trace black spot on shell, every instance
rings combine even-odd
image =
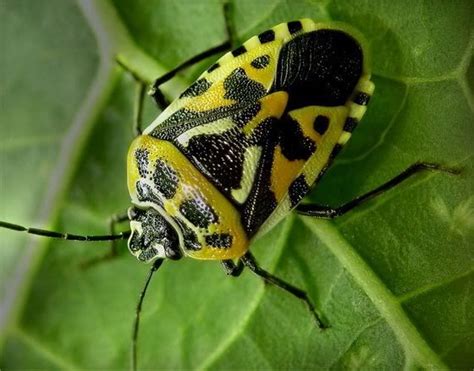
[[[224,81],[224,87],[225,91],[224,98],[236,101],[240,103],[255,102],[266,94],[266,90],[264,86],[260,83],[253,80],[249,78],[243,68],[239,67],[234,70]]]
[[[202,78],[195,82],[184,91],[180,96],[180,98],[187,97],[196,97],[203,94],[204,93],[212,86],[212,83],[207,80],[208,79]]]
[[[270,181],[274,155],[274,149],[278,139],[275,129],[277,119],[269,118],[266,123],[261,125],[255,134],[255,140],[260,142],[262,147],[262,152],[259,165],[255,177],[253,186],[245,202],[241,208],[241,218],[242,224],[249,237],[253,236],[276,208],[277,204],[275,195],[271,188]]]
[[[293,34],[301,30],[302,30],[302,25],[300,21],[290,21],[292,22],[288,22],[287,26],[290,33]]]
[[[330,159],[331,161],[339,154],[343,147],[341,144],[337,143],[334,147],[330,155]]]
[[[289,160],[299,160],[297,159],[307,160],[316,150],[316,143],[311,139],[305,136],[304,135],[298,122],[289,116],[286,116],[278,121],[279,128],[280,143],[283,155]]]
[[[242,128],[252,120],[260,111],[261,107],[261,103],[258,101],[253,104],[246,107],[238,112],[232,116],[232,121],[240,128]]]
[[[264,55],[254,59],[251,63],[251,66],[257,69],[262,69],[266,67],[270,62],[270,56],[268,55]]]
[[[153,180],[155,185],[158,190],[165,198],[169,199],[173,198],[176,192],[178,185],[179,180],[177,172],[171,167],[162,159],[157,159],[155,166],[156,166],[155,171],[153,175]]]
[[[232,235],[225,233],[221,234],[215,234],[207,235],[205,238],[207,246],[208,245],[217,248],[230,248],[232,244],[232,239],[233,241]]]
[[[140,175],[140,177],[144,178],[147,176],[148,172],[149,158],[148,159],[149,154],[148,150],[139,148],[135,151],[135,157],[137,165],[138,170]]]
[[[207,228],[209,225],[218,221],[217,215],[215,214],[214,210],[201,199],[197,198],[186,200],[180,205],[179,209],[183,216],[190,222],[195,226],[201,228]]]
[[[208,68],[207,72],[209,73],[220,67],[220,64],[218,63],[213,64],[210,68]]]
[[[136,184],[137,196],[140,201],[149,201],[154,203],[160,206],[163,206],[163,203],[161,199],[155,193],[152,187],[148,184],[142,179],[141,179],[136,182]]]
[[[183,236],[183,240],[185,249],[195,251],[200,250],[202,247],[199,242],[197,236],[193,230],[192,230],[184,224],[178,219],[174,219],[177,223],[182,231]]]
[[[343,129],[344,131],[351,132],[354,130],[358,123],[358,121],[356,118],[348,117],[345,122]]]
[[[267,30],[258,35],[259,40],[262,44],[270,42],[275,40],[275,32],[272,30]]]
[[[298,108],[314,105],[331,106],[343,105],[349,100],[362,73],[363,57],[361,46],[354,38],[344,32],[336,30],[323,29],[302,34],[297,36],[282,47],[279,56],[276,75],[271,92],[283,90],[289,93],[288,111]]]
[[[323,115],[318,115],[315,119],[313,125],[314,130],[321,135],[325,135],[324,134],[327,130],[329,126],[329,121],[330,121],[328,117]]]
[[[359,92],[358,95],[357,93],[353,99],[354,102],[359,105],[367,105],[370,99],[370,96],[367,94],[363,92]]]
[[[291,207],[295,207],[310,190],[310,186],[308,185],[304,176],[305,175],[301,175],[295,179],[291,184],[289,188],[289,196],[291,204]]]
[[[235,129],[231,129],[225,132],[217,134],[209,134],[197,135],[191,138],[187,146],[183,151],[187,157],[191,159],[201,172],[205,175],[221,190],[228,193],[232,189],[239,188],[243,170],[244,152],[246,148],[246,140],[245,135],[239,130]]]
[[[243,45],[239,47],[232,51],[232,55],[235,57],[236,57],[243,54],[247,52],[247,49]]]

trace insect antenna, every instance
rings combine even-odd
[[[131,232],[130,231],[122,232],[117,234],[103,235],[79,235],[67,233],[62,233],[54,231],[27,227],[11,223],[0,221],[0,228],[4,228],[16,231],[23,232],[44,237],[54,238],[67,240],[84,241],[108,241],[125,239],[129,237]]]
[[[140,294],[138,302],[136,308],[136,314],[133,327],[132,342],[132,355],[131,362],[132,370],[135,371],[137,370],[137,341],[139,329],[140,317],[143,302],[150,282],[153,275],[159,268],[163,264],[164,259],[157,259],[153,264],[153,265],[149,272],[147,277],[143,288]]]

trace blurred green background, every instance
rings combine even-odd
[[[231,1],[234,32],[240,42],[280,22],[304,17],[347,22],[362,31],[370,44],[376,90],[364,120],[335,164],[310,197],[335,206],[381,184],[417,160],[424,160],[465,167],[461,177],[427,173],[411,180],[381,198],[333,222],[290,216],[251,248],[263,266],[279,276],[307,290],[332,327],[323,333],[316,330],[304,306],[278,289],[266,287],[248,272],[238,279],[226,278],[218,263],[187,260],[166,263],[152,283],[144,307],[139,346],[139,365],[145,368],[192,369],[285,369],[398,369],[437,368],[470,369],[474,366],[474,249],[473,143],[474,77],[473,47],[474,3],[470,1],[288,1]],[[78,233],[105,233],[108,216],[128,208],[125,157],[131,138],[132,105],[135,86],[130,76],[118,69],[113,59],[119,53],[148,81],[194,55],[225,40],[225,29],[221,1],[44,0],[0,0],[0,220]],[[83,271],[79,264],[106,251],[109,245],[54,242],[0,229],[0,367],[57,369],[128,368],[129,344],[136,300],[148,268],[125,252],[117,260]],[[208,64],[209,60],[166,86],[171,99]],[[145,122],[159,114],[148,98]]]

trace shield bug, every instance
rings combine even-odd
[[[46,237],[82,241],[108,241],[128,238],[129,251],[142,262],[151,264],[151,269],[139,298],[133,333],[132,366],[137,366],[136,345],[138,335],[140,310],[150,281],[165,259],[178,260],[185,257],[220,261],[227,275],[239,276],[245,267],[269,283],[293,295],[307,306],[318,328],[327,327],[306,292],[262,269],[249,250],[253,241],[267,232],[291,211],[320,218],[335,218],[395,186],[419,171],[428,170],[455,171],[430,163],[417,163],[376,189],[336,208],[312,204],[300,205],[300,201],[315,185],[347,142],[363,116],[374,90],[367,53],[361,36],[349,27],[338,23],[316,23],[308,18],[280,24],[251,38],[239,47],[221,57],[167,107],[159,87],[184,68],[227,48],[227,43],[200,54],[158,79],[152,87],[151,94],[164,111],[143,132],[137,127],[138,134],[130,146],[127,161],[128,185],[132,206],[125,215],[115,218],[115,222],[129,221],[129,232],[96,236],[86,236],[25,227],[7,222],[0,222],[0,227]]]

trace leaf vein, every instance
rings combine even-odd
[[[438,369],[447,369],[446,366],[425,340],[403,310],[398,300],[356,251],[343,237],[333,224],[332,222],[319,220],[315,221],[314,218],[305,217],[301,217],[306,225],[317,234],[320,239],[335,256],[360,286],[386,321],[407,354],[411,354],[420,364],[425,366],[429,365]]]

